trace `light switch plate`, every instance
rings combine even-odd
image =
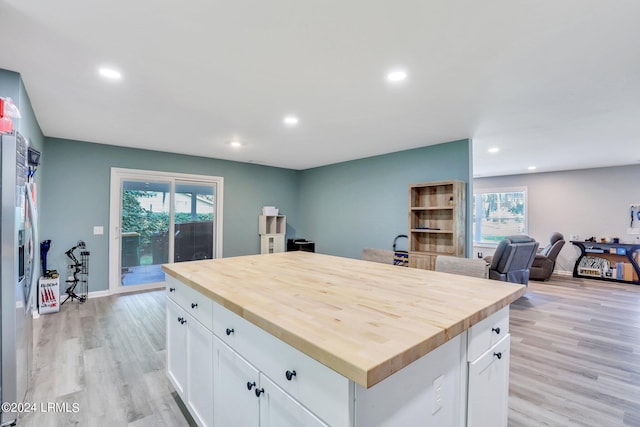
[[[93,234],[96,235],[102,235],[104,234],[104,230],[103,226],[94,226],[93,229]]]

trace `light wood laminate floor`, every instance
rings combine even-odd
[[[510,326],[512,335],[509,409],[509,426],[584,426],[595,427],[640,426],[640,286],[588,279],[577,279],[565,276],[554,276],[550,282],[530,282],[527,294],[511,305]]]
[[[26,414],[19,419],[18,426],[40,427],[57,426],[136,426],[169,426],[174,427],[195,425],[192,420],[185,418],[174,390],[166,375],[165,318],[165,301],[164,290],[88,299],[84,304],[69,301],[62,306],[60,313],[43,315],[34,320],[34,367],[26,402],[68,404],[69,412],[36,412]],[[74,411],[73,404],[77,404],[78,411]]]
[[[512,353],[510,379],[509,426],[588,426],[593,427],[640,426],[640,286],[558,276],[547,282],[531,282],[527,294],[511,306]],[[165,373],[165,304],[163,291],[149,292],[90,299],[84,304],[67,302],[59,314],[45,315],[34,321],[36,350],[34,354],[34,372],[27,400],[33,402],[78,403],[78,413],[34,412],[21,418],[19,426],[190,426],[194,422],[185,414]]]

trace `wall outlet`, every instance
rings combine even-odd
[[[443,404],[443,391],[444,375],[440,375],[440,376],[433,380],[433,393],[434,403],[433,410],[432,414],[434,414],[442,408]]]

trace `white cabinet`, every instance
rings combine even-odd
[[[267,377],[290,397],[328,424],[334,427],[352,427],[351,400],[353,394],[351,385],[348,379],[263,330],[222,306],[216,305],[214,312],[214,335],[261,372],[261,376]],[[269,389],[265,388],[265,394]]]
[[[204,301],[202,296],[174,279],[168,279],[167,284],[167,373],[176,390],[187,407],[197,424],[202,427],[213,427],[213,333],[200,320],[210,325],[212,321],[211,302]]]
[[[181,397],[185,395],[186,390],[187,372],[187,328],[184,324],[185,313],[177,304],[170,299],[167,299],[167,326],[166,330],[167,342],[167,370],[170,380]]]
[[[260,427],[327,427],[327,425],[321,421],[299,403],[281,389],[264,375],[260,373]]]
[[[508,400],[510,349],[510,335],[507,335],[498,343],[476,360],[469,364],[468,401],[468,412],[467,427],[506,427],[508,418]]]
[[[475,360],[488,350],[491,347],[501,340],[509,333],[509,308],[506,307],[479,322],[468,330],[468,341],[467,360],[470,362]]]
[[[468,379],[467,402],[467,427],[506,427],[508,418],[508,398],[510,351],[510,335],[508,331],[508,308],[505,308],[472,327],[468,333]]]
[[[260,242],[261,254],[279,253],[284,252],[285,246],[284,242],[285,240],[285,234],[266,234],[260,236]]]
[[[259,387],[259,372],[234,351],[217,338],[214,338],[215,344],[214,376],[216,380],[214,388],[215,399],[214,406],[215,426],[258,427],[260,419],[259,414],[259,398],[254,394]]]
[[[257,369],[219,339],[215,338],[215,401],[214,405],[215,425],[222,427],[228,426],[241,427],[326,427],[326,425]]]
[[[213,427],[213,393],[214,385],[213,364],[213,334],[196,320],[187,315],[188,320],[187,337],[187,369],[188,375],[187,388],[187,406],[192,410],[192,414],[197,423],[201,426]]]
[[[167,281],[167,372],[180,397],[199,426],[234,427],[394,427],[400,425],[404,427],[433,426],[506,427],[508,410],[509,350],[510,343],[508,306],[496,312],[370,388],[364,388],[190,287],[168,276]]]

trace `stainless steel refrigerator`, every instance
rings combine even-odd
[[[2,180],[0,186],[2,202],[0,235],[1,251],[0,265],[1,285],[0,292],[1,320],[1,379],[0,402],[17,403],[24,402],[31,368],[32,350],[32,294],[36,286],[38,276],[37,255],[37,224],[35,194],[32,184],[28,182],[29,168],[27,159],[28,151],[27,141],[18,133],[1,136],[1,174]],[[17,412],[6,411],[3,407],[0,420],[2,426],[13,423],[17,418]]]

